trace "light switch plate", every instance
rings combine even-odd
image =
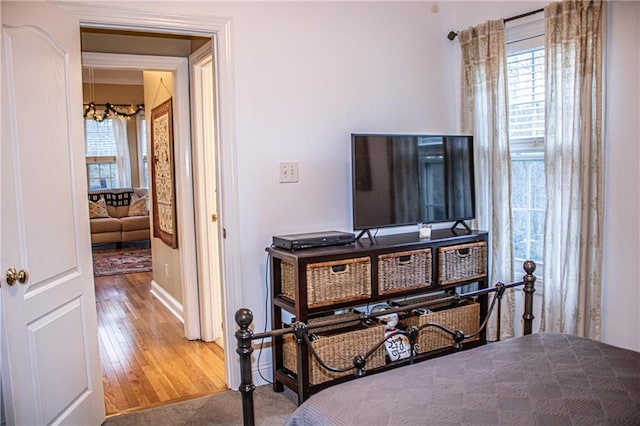
[[[293,183],[298,182],[298,162],[280,162],[280,183]]]

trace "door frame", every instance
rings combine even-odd
[[[187,58],[161,56],[82,52],[82,66],[97,69],[112,69],[148,71],[165,71],[173,73],[175,82],[174,119],[176,136],[176,157],[175,166],[176,170],[177,214],[177,232],[179,240],[180,274],[182,294],[182,306],[175,306],[163,296],[162,288],[159,295],[152,287],[152,291],[183,322],[185,337],[190,340],[201,338],[198,290],[195,237],[195,227],[192,219],[194,215],[194,198],[192,182],[192,147],[190,141],[190,114],[183,111],[189,111],[189,87],[188,62]]]
[[[224,324],[225,366],[228,388],[237,388],[240,384],[240,375],[235,362],[235,352],[229,349],[236,346],[233,338],[235,329],[234,310],[242,304],[241,254],[239,224],[239,201],[238,196],[235,103],[232,19],[215,16],[176,14],[129,9],[113,3],[106,5],[95,3],[70,3],[53,1],[62,9],[78,18],[82,27],[167,33],[213,37],[217,75],[219,136],[218,145],[218,160],[220,179],[220,226],[224,234],[221,244],[222,274],[222,299]]]
[[[197,232],[198,276],[200,300],[200,331],[202,340],[209,342],[215,341],[224,347],[222,324],[223,324],[221,277],[220,246],[220,230],[218,220],[219,186],[217,142],[218,138],[217,111],[215,99],[217,93],[214,46],[213,41],[209,41],[189,56],[192,136],[195,213],[195,223]],[[203,68],[210,65],[212,69],[211,78],[203,72]]]

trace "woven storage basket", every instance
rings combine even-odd
[[[415,316],[407,317],[401,322],[406,326],[414,326],[418,327],[427,323],[436,323],[441,325],[454,332],[461,330],[466,334],[474,333],[479,329],[480,323],[480,304],[475,301],[470,301],[463,305]],[[453,346],[454,340],[452,336],[436,327],[426,327],[419,331],[417,342],[419,346],[418,353],[423,353],[434,350]],[[466,342],[478,340],[478,336],[464,341]],[[420,299],[412,299],[411,303],[418,303]]]
[[[384,254],[378,256],[378,272],[379,294],[387,294],[412,289],[426,288],[432,286],[432,261],[431,248],[400,252],[396,253]]]
[[[336,303],[368,299],[371,295],[371,261],[369,257],[356,258],[336,261],[308,264],[306,271],[307,293],[307,306],[311,308],[331,305]],[[295,269],[293,265],[283,261],[281,265],[282,285],[282,294],[296,302],[295,287]]]
[[[487,275],[487,243],[482,241],[480,242],[463,244],[438,248],[439,270],[439,285],[446,285],[481,278]]]
[[[385,326],[381,324],[366,326],[357,321],[357,325],[353,326],[332,327],[319,329],[313,329],[311,319],[309,333],[320,337],[310,343],[324,363],[332,367],[340,368],[353,367],[354,356],[366,354],[378,342],[384,338]],[[355,374],[355,368],[342,373],[335,373],[323,368],[313,356],[309,354],[310,363],[309,382],[313,385],[323,383],[341,377]],[[288,334],[283,337],[283,367],[297,375],[297,346],[294,335]],[[384,347],[383,345],[367,360],[366,369],[368,370],[386,365]]]

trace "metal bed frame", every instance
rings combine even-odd
[[[245,426],[255,425],[253,393],[255,389],[251,371],[252,341],[272,337],[294,334],[298,347],[303,344],[307,345],[310,355],[314,357],[323,368],[331,372],[342,373],[355,369],[355,377],[365,376],[367,360],[387,341],[397,335],[405,335],[410,340],[410,360],[396,361],[397,367],[413,363],[417,354],[416,345],[418,335],[421,330],[434,327],[453,337],[453,351],[460,351],[463,347],[463,342],[480,334],[486,327],[493,310],[497,308],[497,315],[500,319],[502,297],[507,289],[523,286],[524,300],[523,335],[532,334],[533,312],[533,299],[536,278],[533,274],[537,265],[532,261],[527,261],[522,265],[525,272],[522,280],[508,284],[498,283],[493,287],[461,294],[454,294],[441,299],[392,308],[379,313],[362,313],[359,318],[363,321],[398,312],[408,312],[420,308],[427,308],[431,305],[449,301],[472,299],[493,294],[487,313],[478,330],[466,335],[462,330],[451,330],[437,323],[426,323],[418,327],[411,326],[404,330],[397,330],[387,335],[373,346],[367,353],[358,355],[353,360],[353,367],[336,368],[326,364],[312,347],[309,335],[309,327],[304,322],[295,322],[289,327],[277,329],[261,333],[255,333],[250,329],[253,319],[253,314],[249,309],[243,308],[238,310],[235,315],[235,320],[238,326],[235,336],[237,340],[236,352],[240,355],[241,382],[239,389],[242,395],[243,421]],[[326,319],[314,324],[313,328],[339,325],[354,320],[336,319]],[[497,339],[500,340],[500,322],[497,321]]]

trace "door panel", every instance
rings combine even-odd
[[[73,406],[89,396],[90,386],[88,373],[90,361],[86,347],[81,341],[86,333],[83,326],[82,302],[79,297],[71,301],[27,325],[30,351],[33,355],[30,368],[36,373],[34,380],[36,394],[41,403],[44,419],[54,419],[64,412],[67,406]],[[56,340],[57,336],[70,336],[66,339],[70,344],[60,344]],[[51,383],[65,383],[54,392],[51,392]],[[73,375],[67,375],[68,371],[74,371]]]
[[[73,214],[71,166],[71,150],[67,115],[70,105],[65,105],[65,97],[55,102],[59,89],[69,87],[69,82],[64,80],[70,74],[64,51],[39,29],[31,27],[6,28],[4,33],[5,45],[11,47],[6,54],[8,60],[6,77],[8,86],[9,105],[16,106],[11,125],[13,136],[4,143],[10,143],[18,176],[15,183],[17,218],[26,258],[39,259],[39,263],[29,266],[31,278],[26,290],[27,295],[59,275],[69,271],[77,271],[77,246],[74,239],[77,218]],[[31,110],[34,103],[34,93],[48,106],[46,116],[40,117],[29,113],[23,114],[18,112]],[[42,190],[42,172],[47,169],[56,164],[55,179],[47,182],[47,191]],[[38,70],[30,66],[32,55],[44,59]],[[59,250],[61,241],[66,241],[65,250]],[[26,56],[17,52],[30,52]],[[49,128],[48,123],[58,123]],[[54,140],[62,143],[47,143]],[[54,209],[56,214],[49,214]]]
[[[27,283],[10,285],[2,279],[2,382],[6,419],[8,424],[100,424],[104,419],[104,404],[97,338],[97,325],[90,242],[83,138],[79,22],[49,2],[2,2],[2,100],[1,201],[1,229],[0,264],[2,275],[10,267],[29,272]]]

